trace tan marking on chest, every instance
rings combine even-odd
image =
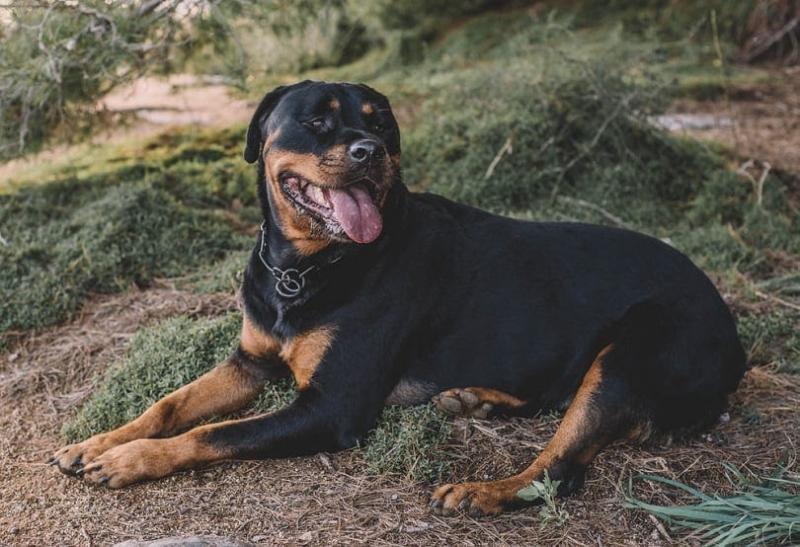
[[[320,327],[296,336],[284,344],[280,352],[280,356],[287,364],[291,370],[299,390],[308,389],[312,377],[334,339],[335,330],[331,327]]]
[[[242,330],[240,338],[240,346],[243,351],[249,355],[255,357],[264,357],[270,354],[277,353],[280,349],[280,344],[271,334],[265,333],[244,315],[243,320]]]

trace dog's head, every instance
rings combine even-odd
[[[386,97],[364,85],[305,81],[291,86],[279,87],[266,95],[255,112],[249,127],[244,158],[251,163],[260,160],[259,165],[263,170],[263,189],[287,239],[302,243],[297,246],[301,253],[308,254],[331,241],[365,243],[376,241],[383,229],[383,211],[389,191],[399,176],[400,147],[399,130]]]

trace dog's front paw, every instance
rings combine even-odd
[[[501,513],[505,507],[509,496],[509,490],[501,486],[501,482],[472,482],[457,484],[447,484],[440,487],[432,494],[429,506],[436,514],[451,515],[458,511],[465,511],[471,516],[495,515]]]
[[[48,463],[52,465],[56,465],[61,472],[70,475],[76,475],[80,473],[85,466],[93,461],[111,447],[114,444],[109,442],[107,435],[103,434],[98,434],[82,442],[69,445],[64,447],[55,453]]]
[[[84,467],[81,473],[86,481],[112,488],[121,488],[141,481],[159,478],[168,474],[175,470],[175,466],[171,465],[168,452],[164,448],[165,440],[157,439],[139,439],[117,446],[108,450]]]

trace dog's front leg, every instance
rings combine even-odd
[[[178,436],[164,439],[140,439],[112,448],[98,457],[83,469],[84,479],[113,488],[119,488],[139,481],[159,478],[174,472],[204,465],[224,459],[256,459],[301,455],[323,450],[336,450],[353,444],[342,425],[336,421],[336,409],[316,390],[308,390],[301,393],[294,403],[279,412],[248,419],[230,421],[198,427]]]
[[[315,336],[313,332],[297,336],[293,343],[285,344],[282,353],[298,380],[299,394],[292,404],[277,412],[252,418],[201,426],[175,437],[159,439],[139,439],[111,448],[83,468],[83,475],[86,480],[116,488],[143,480],[158,478],[174,472],[226,459],[260,459],[301,455],[324,451],[333,451],[354,446],[375,424],[389,392],[396,382],[403,338],[387,334],[400,330],[391,325],[359,324],[337,325],[326,330],[327,336]]]
[[[243,407],[259,394],[268,379],[287,374],[288,370],[278,355],[279,345],[271,336],[263,333],[245,317],[239,347],[228,359],[196,380],[161,399],[134,420],[112,431],[97,434],[83,441],[63,447],[49,461],[66,474],[80,474],[84,467],[106,451],[138,439],[169,436],[182,430],[204,417],[229,413]]]

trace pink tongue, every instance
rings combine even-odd
[[[328,194],[333,210],[334,216],[349,237],[357,243],[369,243],[378,238],[382,230],[382,219],[380,213],[367,192],[361,185],[356,185],[343,189],[330,189]]]

